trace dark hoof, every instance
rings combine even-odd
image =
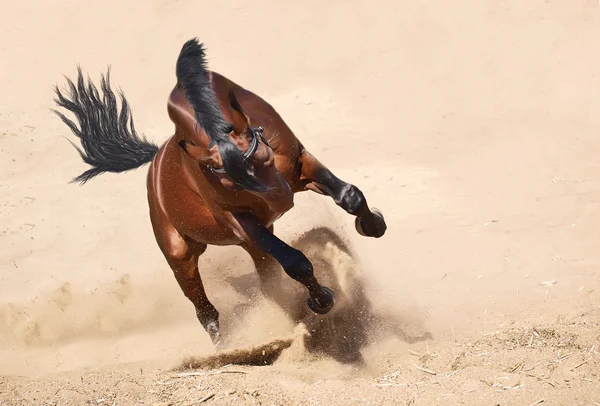
[[[307,305],[314,313],[322,315],[327,313],[333,308],[335,300],[334,297],[334,292],[330,289],[326,287],[322,286],[322,294],[320,298],[315,298],[309,297],[307,300]]]
[[[361,219],[357,217],[355,220],[355,227],[358,233],[363,236],[370,237],[378,238],[384,235],[387,229],[387,225],[386,224],[382,213],[376,207],[371,209],[372,216],[365,218]]]

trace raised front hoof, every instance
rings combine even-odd
[[[307,306],[315,313],[321,315],[327,314],[334,306],[335,301],[334,296],[335,298],[334,292],[330,289],[326,287],[322,286],[322,294],[320,298],[315,298],[309,297],[307,300]]]
[[[361,219],[357,217],[355,220],[355,227],[358,233],[363,236],[368,237],[380,238],[386,233],[387,227],[382,213],[376,208],[372,208],[371,211],[372,215],[368,217]]]

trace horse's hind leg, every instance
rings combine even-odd
[[[362,191],[355,186],[347,183],[337,177],[325,166],[305,149],[298,160],[301,166],[301,182],[305,190],[309,190],[332,197],[336,204],[352,215],[356,216],[356,220],[355,225],[357,230],[361,235],[378,238],[384,235],[387,228],[385,221],[381,212],[374,208],[370,209],[368,206],[367,201]]]
[[[219,313],[207,297],[198,269],[198,258],[206,251],[207,245],[182,236],[177,231],[168,221],[162,219],[158,222],[152,222],[156,225],[154,231],[158,244],[174,274],[179,285],[184,294],[194,305],[198,319],[210,337],[214,346],[218,345],[220,341],[219,324]]]

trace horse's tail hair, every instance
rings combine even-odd
[[[205,56],[204,45],[194,38],[187,41],[182,47],[176,63],[176,74],[178,83],[184,90],[186,97],[194,109],[197,122],[204,130],[211,140],[217,143],[225,171],[234,182],[248,190],[258,192],[265,192],[269,188],[262,183],[252,174],[248,163],[244,161],[242,152],[230,141],[228,134],[233,130],[233,126],[224,119],[216,96],[211,84]]]
[[[105,76],[101,75],[101,88],[103,95],[101,99],[97,89],[89,78],[86,86],[80,67],[78,65],[78,77],[76,86],[68,77],[69,92],[66,96],[55,86],[55,103],[73,113],[79,124],[79,128],[73,121],[57,110],[52,109],[80,140],[83,150],[69,140],[79,153],[84,162],[93,166],[71,181],[83,184],[92,178],[105,172],[119,173],[129,171],[152,161],[158,150],[158,146],[145,138],[137,135],[129,105],[122,91],[118,91],[121,101],[121,109],[119,113],[116,97],[110,86],[110,67]]]

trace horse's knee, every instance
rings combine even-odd
[[[361,214],[364,210],[366,206],[366,200],[364,194],[355,186],[350,184],[346,184],[340,191],[338,198],[336,199],[336,203],[350,214],[357,216]]]
[[[178,236],[175,238],[170,238],[168,242],[166,243],[164,248],[165,254],[171,262],[185,262],[191,255],[191,251],[188,245],[182,237]]]
[[[160,247],[165,257],[173,270],[176,272],[187,271],[190,267],[195,268],[198,257],[204,253],[208,245],[185,239],[177,233],[173,232],[163,238],[161,242]]]

